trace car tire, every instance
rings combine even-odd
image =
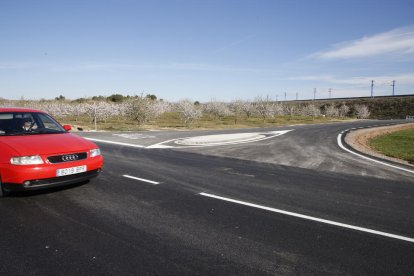
[[[8,192],[3,190],[2,183],[0,179],[0,198],[3,197],[7,196],[8,194]]]

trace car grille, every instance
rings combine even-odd
[[[53,164],[60,163],[71,162],[81,160],[83,160],[87,158],[87,154],[86,152],[82,152],[80,153],[66,154],[62,155],[50,156],[47,158],[48,161]]]

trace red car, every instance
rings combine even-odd
[[[16,108],[0,108],[0,197],[12,191],[34,190],[82,182],[98,175],[101,171],[103,164],[103,158],[97,144],[67,132],[72,128],[68,125],[62,126],[48,114],[39,110]]]

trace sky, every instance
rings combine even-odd
[[[374,80],[374,96],[392,95],[392,81],[395,81],[395,95],[414,94],[414,1],[410,0],[245,0],[74,0],[67,1],[54,0],[0,0],[0,97],[8,99],[52,99],[61,95],[69,99],[116,94],[130,95],[151,94],[169,101],[188,99],[204,102],[212,100],[228,101],[266,96],[276,100],[285,100],[339,97],[371,96],[371,80]]]

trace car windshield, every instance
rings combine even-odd
[[[51,134],[64,133],[66,132],[61,125],[56,122],[53,118],[48,115],[44,113],[32,112],[0,112],[0,136],[11,136],[28,135]]]

